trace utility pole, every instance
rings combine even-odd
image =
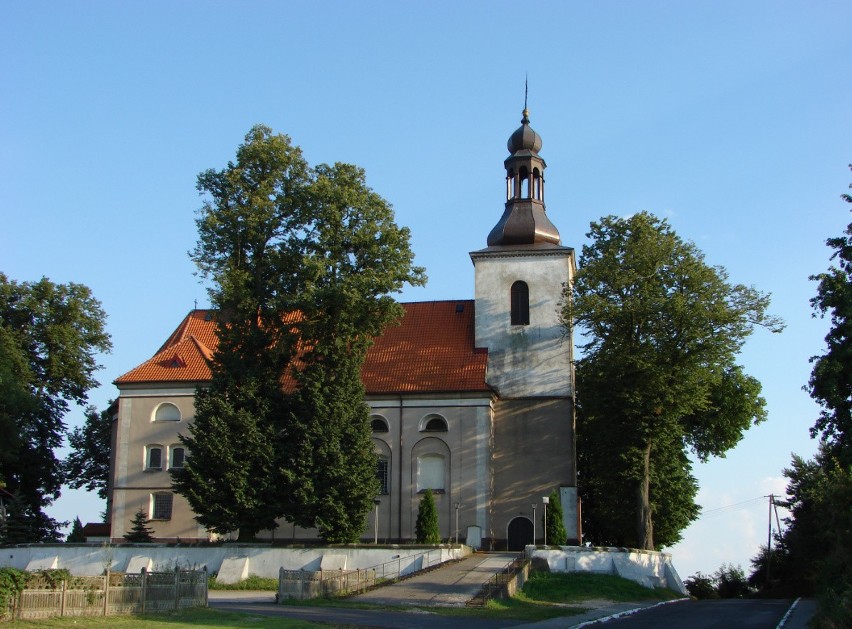
[[[771,546],[772,524],[772,516],[774,504],[774,494],[769,494],[768,531],[767,552],[766,569],[766,588],[768,588],[770,584],[771,572]]]

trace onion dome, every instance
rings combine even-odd
[[[529,122],[529,112],[527,108],[523,109],[522,126],[513,132],[509,139],[507,144],[509,152],[513,154],[519,151],[525,150],[537,153],[541,149],[542,143],[541,136],[530,127]]]

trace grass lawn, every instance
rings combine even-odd
[[[278,588],[278,577],[266,578],[255,575],[251,575],[246,579],[234,584],[227,584],[221,583],[216,580],[215,576],[211,575],[208,579],[208,590],[239,590],[262,591],[270,591],[275,592]]]
[[[185,629],[216,629],[236,627],[250,627],[254,629],[304,629],[322,627],[327,629],[329,625],[278,617],[273,617],[241,613],[226,612],[214,609],[198,609],[174,613],[153,614],[142,616],[125,616],[113,615],[105,617],[71,617],[26,621],[13,621],[0,625],[5,629]]]
[[[518,599],[541,602],[558,603],[580,603],[585,600],[602,599],[618,602],[649,601],[657,600],[661,601],[682,598],[682,594],[663,588],[649,589],[629,580],[612,575],[601,574],[532,572]]]

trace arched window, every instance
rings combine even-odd
[[[522,281],[516,281],[511,287],[511,325],[529,325],[529,292],[528,285]]]
[[[371,428],[372,432],[377,433],[385,433],[389,432],[388,422],[382,417],[374,414],[371,418]]]
[[[169,403],[162,403],[155,410],[153,418],[154,421],[181,421],[181,413],[176,405]]]
[[[421,432],[447,432],[448,430],[447,420],[439,415],[430,415],[425,417],[421,421]]]
[[[417,491],[419,492],[428,489],[438,492],[443,493],[445,488],[444,473],[444,457],[439,454],[425,454],[417,458]]]

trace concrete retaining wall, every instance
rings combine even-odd
[[[687,591],[672,563],[670,554],[660,552],[621,548],[581,547],[566,546],[555,548],[540,549],[533,546],[527,546],[527,555],[532,559],[545,560],[551,572],[586,572],[612,574],[634,581],[646,587],[665,587],[686,595]]]
[[[325,557],[329,557],[349,570],[364,569],[434,549],[440,552],[440,562],[461,558],[471,552],[467,546],[420,547],[416,546],[364,546],[321,548],[283,548],[238,544],[224,544],[220,546],[188,546],[149,544],[127,544],[112,546],[103,546],[75,544],[37,545],[0,547],[0,565],[26,570],[45,568],[67,568],[74,576],[92,576],[102,574],[107,567],[114,572],[124,572],[141,565],[152,570],[171,570],[177,567],[187,569],[206,569],[213,573],[219,573],[224,564],[223,582],[236,582],[244,573],[276,579],[280,569],[313,571],[321,568]]]

